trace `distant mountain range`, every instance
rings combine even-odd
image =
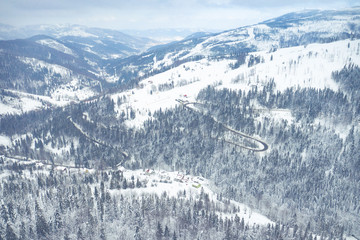
[[[141,77],[144,73],[151,74],[161,71],[161,69],[168,69],[180,63],[202,58],[234,58],[251,52],[264,51],[276,51],[277,49],[310,44],[313,43],[327,43],[345,39],[356,39],[360,38],[360,8],[345,9],[347,10],[329,11],[310,10],[294,13],[292,13],[257,24],[243,27],[214,34],[208,34],[196,36],[180,41],[153,47],[147,51],[139,55],[115,61],[111,61],[107,68],[107,72],[115,75],[115,71],[121,82],[129,81],[136,78]]]
[[[131,36],[118,31],[74,25],[40,25],[17,28],[6,25],[0,25],[0,38],[18,40],[6,40],[0,41],[0,88],[19,90],[34,94],[50,96],[58,98],[66,92],[70,98],[80,99],[97,94],[107,89],[121,86],[125,83],[132,85],[147,76],[151,76],[186,62],[205,58],[214,59],[237,59],[239,65],[245,56],[252,52],[265,51],[271,52],[278,49],[315,43],[327,43],[345,39],[355,39],[360,38],[360,8],[353,8],[345,10],[328,11],[311,10],[288,14],[253,25],[217,33],[200,32],[191,34],[182,40],[161,45],[151,39]]]
[[[126,239],[168,239],[172,231],[175,239],[359,239],[360,214],[359,199],[360,177],[360,8],[331,11],[309,10],[288,14],[256,24],[216,33],[199,32],[190,34],[182,40],[160,44],[149,39],[129,36],[116,31],[76,26],[38,26],[20,31],[3,25],[0,32],[7,40],[0,41],[0,192],[3,200],[0,221],[0,238],[9,239],[30,235],[29,239],[98,239],[122,237]]]
[[[188,29],[176,28],[174,29],[161,29],[139,30],[122,30],[123,32],[132,36],[142,37],[146,37],[160,42],[161,43],[167,43],[176,41],[180,41],[191,36],[199,34],[208,33],[216,33],[221,32],[221,30],[211,29]]]
[[[79,88],[89,90],[93,94],[100,92],[100,88],[101,82],[105,87],[106,81],[112,81],[112,77],[108,75],[102,70],[105,65],[107,60],[123,58],[140,53],[158,43],[153,40],[145,38],[133,37],[118,31],[73,25],[64,26],[42,25],[17,28],[5,25],[0,25],[0,38],[12,40],[4,40],[0,41],[0,46],[1,50],[0,57],[0,74],[1,78],[0,87],[8,89],[14,89],[24,91],[30,93],[51,96],[55,96],[63,95],[63,90],[68,89],[72,92]],[[64,95],[75,96],[79,94],[70,93]]]
[[[83,48],[87,47],[87,51],[91,51],[104,58],[117,58],[129,56],[144,51],[151,46],[158,44],[155,40],[143,37],[136,37],[125,34],[119,31],[107,29],[94,28],[78,25],[35,25],[16,28],[8,25],[0,24],[0,39],[5,40],[24,39],[32,37],[36,35],[45,35],[61,41],[70,42],[79,45],[83,45]]]

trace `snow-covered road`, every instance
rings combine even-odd
[[[234,129],[226,125],[219,121],[214,117],[210,115],[211,118],[217,123],[228,131],[229,131],[243,138],[252,140],[253,141],[260,144],[262,146],[258,148],[255,148],[243,145],[240,144],[235,142],[229,141],[225,139],[220,139],[227,143],[232,144],[239,147],[256,152],[262,152],[268,150],[269,147],[267,143],[261,140]],[[177,101],[181,104],[186,108],[199,113],[203,114],[204,113],[195,107],[188,106],[191,105],[200,104],[202,103],[194,102],[190,102],[177,99]]]

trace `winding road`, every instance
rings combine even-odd
[[[227,143],[255,152],[262,152],[267,151],[269,147],[267,143],[261,140],[251,136],[247,135],[244,133],[234,129],[222,123],[212,116],[210,116],[214,122],[218,123],[221,126],[228,131],[233,133],[245,139],[248,139],[253,141],[259,144],[262,147],[256,148],[255,148],[243,145],[224,139],[219,139]],[[201,103],[184,101],[180,99],[176,99],[176,101],[180,103],[183,106],[188,109],[199,113],[204,115],[204,113],[200,110],[198,108],[189,106],[190,105],[197,105],[195,104],[204,105]]]
[[[100,141],[92,137],[88,134],[75,122],[73,120],[69,115],[67,118],[74,126],[76,128],[89,140],[97,144],[102,146],[107,147],[118,150],[116,147],[110,145]],[[127,158],[129,156],[128,153],[124,152],[125,151],[120,151],[125,158]]]
[[[42,160],[38,160],[25,157],[19,156],[11,156],[4,153],[3,155],[0,155],[2,158],[11,160],[16,161],[22,163],[26,163],[27,165],[38,164],[54,167],[62,167],[70,169],[79,169],[79,167],[69,165],[65,165],[52,163],[45,162]],[[93,169],[91,168],[83,168],[86,169]]]

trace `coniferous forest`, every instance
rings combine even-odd
[[[271,81],[261,89],[255,88],[248,92],[208,87],[199,92],[196,100],[201,106],[201,111],[194,111],[181,105],[171,110],[162,110],[152,113],[152,118],[144,123],[143,128],[127,128],[123,122],[137,115],[131,108],[117,117],[113,107],[126,99],[120,99],[116,102],[104,95],[95,101],[84,102],[55,109],[5,116],[0,119],[0,133],[9,136],[20,136],[13,147],[1,147],[1,177],[0,194],[1,198],[0,239],[342,239],[346,235],[359,234],[360,216],[360,135],[355,126],[360,121],[360,67],[348,64],[341,71],[333,72],[332,78],[341,88],[336,92],[330,89],[290,88],[282,92],[276,91],[275,82]],[[181,171],[211,180],[218,190],[218,199],[225,204],[221,208],[204,193],[192,198],[185,190],[175,196],[144,192],[146,184],[136,179],[127,178],[116,168],[121,165],[128,169],[160,168],[170,171]],[[229,143],[229,141],[239,141],[236,136],[227,133],[222,124],[263,140],[270,146],[266,153],[257,153]],[[231,207],[230,200],[241,202],[269,217],[275,224],[264,226],[247,224],[237,214],[244,210]],[[290,123],[286,118],[276,120],[268,113],[280,109],[296,119]],[[126,194],[127,189],[139,189],[138,193]],[[31,164],[32,159],[40,160],[44,165]],[[343,126],[349,126],[348,134],[344,135]],[[318,121],[329,122],[328,126]]]

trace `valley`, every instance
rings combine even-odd
[[[16,27],[1,32],[0,57],[0,239],[120,239],[187,239],[355,239],[360,237],[360,170],[360,21],[360,8],[354,7],[340,10],[306,10],[288,14],[255,24],[217,33],[195,34],[181,40],[160,45],[154,40],[126,35],[118,31],[74,25],[31,27],[25,28],[21,39],[14,39],[9,36],[20,36]]]

